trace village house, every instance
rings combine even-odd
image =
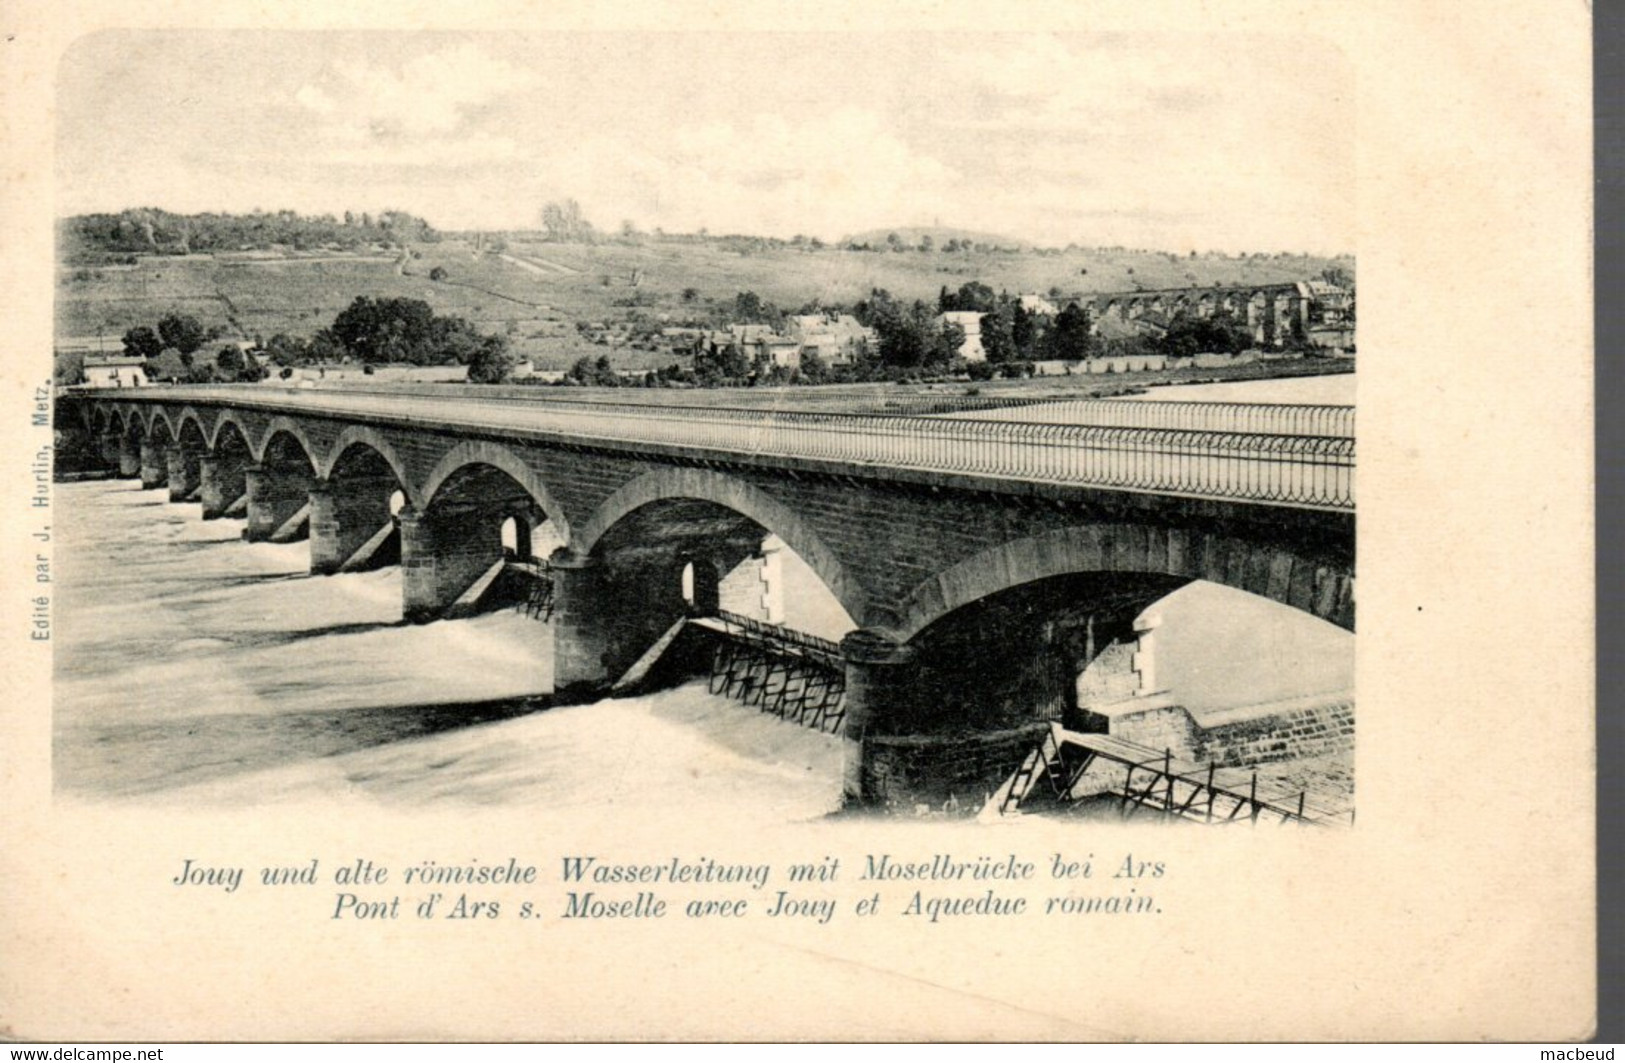
[[[97,355],[84,355],[83,370],[86,385],[92,387],[134,387],[145,386],[148,382],[143,366],[144,358],[121,355]]]
[[[875,338],[873,330],[862,325],[850,314],[808,314],[791,316],[787,322],[787,331],[790,337],[801,343],[803,354],[814,353],[827,365],[842,365],[854,362],[862,350],[873,343]]]
[[[1019,304],[1024,311],[1052,318],[1059,314],[1059,310],[1054,303],[1042,295],[1034,294],[1022,294],[1019,299]]]
[[[964,330],[965,338],[957,353],[967,362],[978,362],[986,360],[986,353],[981,340],[981,321],[983,314],[978,311],[947,311],[938,316],[939,323],[957,325]]]

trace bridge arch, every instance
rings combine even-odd
[[[290,437],[299,447],[313,472],[320,467],[320,460],[323,450],[312,442],[302,425],[288,417],[280,415],[272,418],[262,435],[258,449],[255,453],[256,460],[263,462],[271,460],[271,444],[279,436]]]
[[[147,426],[147,439],[153,447],[166,447],[175,441],[176,437],[167,414],[160,410],[152,416]]]
[[[589,555],[609,531],[634,512],[657,502],[690,499],[712,503],[748,518],[780,539],[813,570],[850,616],[860,623],[866,612],[867,596],[859,584],[849,575],[835,553],[805,519],[792,508],[753,485],[714,470],[699,468],[660,468],[629,482],[604,501],[582,527],[572,546],[582,556]]]
[[[189,452],[200,454],[207,451],[207,438],[200,420],[195,414],[180,416],[173,441]]]
[[[1318,562],[1287,548],[1227,535],[1162,530],[1134,524],[1089,524],[1014,540],[973,556],[916,585],[906,597],[891,636],[905,643],[939,620],[958,609],[1013,588],[1047,578],[1088,573],[1167,576],[1188,580],[1203,579],[1255,594],[1298,609],[1354,632],[1354,572]]]
[[[209,433],[200,414],[194,407],[188,406],[183,408],[174,420],[176,441],[184,440],[193,444],[201,444],[206,450],[209,445]]]
[[[253,448],[249,431],[236,416],[228,413],[220,418],[214,426],[212,434],[206,436],[210,452],[221,455],[229,452],[234,455],[240,454],[247,461],[253,461]]]
[[[165,429],[169,439],[173,440],[177,435],[174,424],[167,409],[161,406],[154,406],[149,414],[148,423],[149,432],[155,433],[158,425],[161,422]]]
[[[409,500],[421,508],[432,506],[443,486],[459,471],[475,465],[487,465],[504,473],[525,489],[565,542],[571,541],[568,522],[563,510],[535,469],[507,447],[483,440],[461,442],[446,453],[413,495],[410,482],[404,478]]]
[[[318,475],[324,478],[332,477],[351,449],[359,447],[370,449],[389,466],[407,497],[407,501],[417,505],[418,500],[412,497],[412,489],[405,463],[388,439],[372,427],[364,425],[350,425],[343,430],[326,454],[325,459],[318,464]]]
[[[218,449],[221,444],[225,430],[229,426],[246,447],[251,457],[254,453],[253,433],[235,410],[226,409],[221,411],[212,428],[205,436],[211,451]]]

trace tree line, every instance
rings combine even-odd
[[[500,382],[509,378],[518,362],[505,335],[486,335],[460,316],[436,315],[426,301],[406,298],[375,298],[360,296],[336,316],[332,324],[306,339],[279,332],[254,348],[287,379],[296,366],[351,361],[370,367],[384,364],[435,365],[466,365],[472,382]],[[136,326],[122,337],[125,355],[143,359],[149,379],[191,382],[262,380],[268,370],[234,343],[221,348],[213,359],[198,357],[199,350],[224,333],[222,329],[206,329],[191,315],[170,312],[158,321],[156,327]]]
[[[210,253],[290,247],[301,251],[331,247],[350,251],[378,244],[402,246],[409,242],[434,242],[441,237],[426,220],[402,211],[387,210],[377,214],[346,212],[340,217],[331,214],[303,215],[287,210],[274,212],[178,214],[155,208],[138,208],[118,212],[74,216],[59,222],[64,251],[69,259],[114,255]]]

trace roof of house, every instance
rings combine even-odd
[[[940,315],[942,320],[961,326],[968,335],[979,335],[981,320],[984,315],[978,311],[948,311]]]

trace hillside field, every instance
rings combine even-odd
[[[1254,257],[1196,256],[1092,249],[1067,252],[874,252],[780,247],[740,252],[713,242],[612,242],[590,245],[510,239],[505,253],[478,252],[469,240],[452,238],[412,246],[418,256],[403,264],[396,255],[332,253],[257,253],[138,257],[134,265],[63,266],[58,273],[56,329],[59,340],[102,341],[110,351],[133,325],[151,325],[171,310],[188,313],[241,339],[268,338],[279,331],[305,337],[326,326],[357,296],[416,298],[427,301],[437,313],[464,316],[485,331],[507,333],[519,353],[544,369],[565,367],[582,355],[609,353],[617,367],[643,369],[672,360],[668,354],[592,345],[576,333],[576,322],[614,322],[635,315],[670,324],[706,321],[711,303],[730,306],[736,293],[749,290],[791,312],[810,302],[848,305],[880,287],[901,298],[934,301],[941,286],[955,289],[972,279],[1009,292],[1084,292],[1305,280],[1334,265],[1353,270],[1353,260],[1295,256]],[[441,282],[428,277],[437,266],[446,272]]]

